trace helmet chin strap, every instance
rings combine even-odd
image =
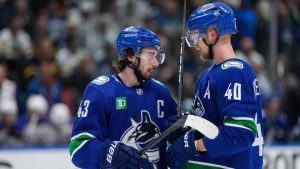
[[[137,64],[135,64],[131,62],[128,60],[127,59],[127,63],[128,67],[134,70],[134,73],[137,79],[140,84],[144,83],[147,79],[145,79],[142,75],[141,71],[138,69],[140,64],[140,58],[137,57]]]
[[[203,41],[206,46],[208,46],[209,52],[208,50],[209,58],[210,59],[212,60],[214,56],[213,53],[213,46],[219,41],[219,37],[218,35],[214,43],[212,44],[208,44],[206,40],[204,39],[206,38],[202,38]]]

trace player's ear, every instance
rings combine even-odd
[[[135,57],[134,55],[129,55],[126,57],[128,58],[126,59],[132,63],[134,63]]]
[[[207,35],[209,42],[214,42],[218,36],[217,32],[215,28],[210,28],[208,31]]]
[[[131,48],[127,48],[126,50],[125,48],[124,54],[124,58],[126,58],[126,60],[127,60],[131,63],[133,63],[135,58],[134,54],[134,50]]]

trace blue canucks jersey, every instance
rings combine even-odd
[[[263,132],[261,98],[258,83],[254,71],[248,64],[241,60],[237,59],[231,59],[217,65],[213,65],[204,71],[200,76],[197,81],[195,89],[195,97],[193,105],[193,114],[207,119],[219,127],[219,135],[214,139],[202,138],[207,151],[204,155],[200,155],[195,156],[186,164],[186,168],[200,168],[204,166],[215,168],[257,169],[262,168],[263,156]]]
[[[88,85],[82,98],[80,106],[73,126],[72,137],[69,149],[72,161],[75,165],[81,168],[100,169],[100,164],[106,158],[102,156],[106,153],[100,151],[105,139],[117,140],[133,147],[139,150],[146,146],[147,144],[164,131],[164,120],[168,117],[176,114],[176,104],[166,87],[158,81],[151,79],[147,81],[138,87],[129,88],[119,81],[116,76],[106,74],[99,77],[94,80]],[[166,149],[166,142],[162,142],[155,146],[146,152],[149,161],[155,163],[158,168],[167,168],[163,159]]]

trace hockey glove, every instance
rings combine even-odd
[[[104,166],[101,167],[104,168],[123,169],[141,169],[139,168],[148,169],[153,169],[153,164],[146,159],[141,157],[136,153],[139,151],[118,141],[114,141],[112,142],[108,140],[107,140],[103,143],[106,144],[109,142],[112,144],[108,144],[105,157],[104,155],[105,161]]]
[[[167,138],[169,142],[170,143],[172,144],[174,142],[180,137],[184,135],[188,130],[188,128],[184,128],[182,127],[178,129],[177,129],[168,135]],[[167,129],[173,124],[179,120],[179,118],[176,115],[168,117],[166,121],[164,122],[164,126],[165,130]]]
[[[198,153],[195,146],[195,138],[198,139],[202,138],[203,136],[202,134],[197,131],[193,130],[191,130],[187,132],[186,131],[185,135],[176,140],[168,149],[166,153],[166,160],[168,167],[170,167],[172,169],[181,169],[183,168],[185,163],[195,155]]]

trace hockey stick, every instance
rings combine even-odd
[[[178,93],[178,98],[177,117],[180,117],[181,115],[182,99],[182,89],[183,83],[182,85],[183,74],[182,76],[183,68],[183,60],[184,54],[185,40],[184,35],[185,37],[185,25],[186,9],[186,0],[184,0],[183,17],[182,21],[183,23],[182,28],[181,45],[180,51],[179,66],[179,71],[178,78],[179,82]]]
[[[191,127],[198,131],[210,139],[212,139],[216,138],[219,132],[218,128],[214,124],[209,121],[198,116],[192,115],[186,115],[181,118],[167,129],[160,135],[150,142],[147,146],[140,150],[138,154],[141,156],[142,155],[152,147],[158,143],[164,138],[172,132],[181,127]]]

